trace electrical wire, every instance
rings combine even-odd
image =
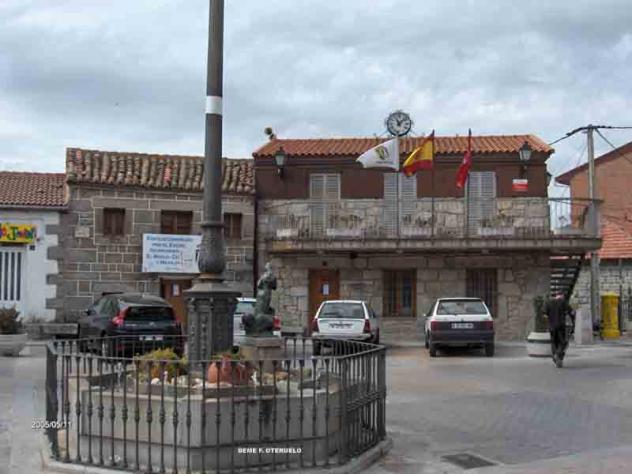
[[[610,142],[601,132],[599,129],[596,129],[597,134],[608,144],[614,149],[618,148]]]

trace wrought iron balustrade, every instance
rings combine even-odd
[[[152,358],[132,355],[156,348],[174,348],[177,353],[185,346],[186,338],[140,341],[128,338],[112,337],[48,342],[47,348],[46,405],[47,433],[54,461],[72,464],[109,467],[134,472],[222,472],[293,469],[340,464],[376,445],[385,438],[385,347],[377,345],[341,340],[327,341],[329,352],[317,357],[312,355],[310,338],[287,338],[283,340],[282,355],[278,359],[250,360],[224,358],[198,361],[169,357],[163,352]]]
[[[398,239],[428,239],[499,238],[533,239],[544,238],[599,238],[598,202],[585,199],[555,198],[524,198],[460,199],[438,198],[433,201],[429,199],[420,199],[407,205],[400,212],[381,201],[372,202],[348,200],[322,202],[306,201],[289,202],[262,210],[268,220],[261,230],[266,238],[276,240],[308,239],[321,240]]]

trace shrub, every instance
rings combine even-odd
[[[0,334],[17,334],[21,332],[22,328],[22,324],[19,319],[19,312],[14,308],[4,308],[0,310]]]
[[[149,371],[152,378],[161,378],[162,372],[167,372],[168,380],[181,375],[186,374],[186,370],[187,360],[179,357],[172,348],[165,348],[152,351],[136,358],[140,361],[139,366],[140,376],[144,379]]]

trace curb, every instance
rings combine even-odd
[[[326,472],[332,474],[356,474],[364,471],[373,464],[389,452],[393,446],[393,441],[391,437],[387,437],[377,445],[355,458],[351,458],[345,465],[333,467],[324,467],[316,468],[284,470],[283,472],[287,474],[311,473],[316,474]],[[50,449],[47,443],[46,436],[43,436],[40,451],[42,466],[46,472],[52,473],[77,474],[112,474],[118,472],[130,472],[118,470],[111,468],[105,468],[94,466],[75,465],[52,460],[50,457]]]

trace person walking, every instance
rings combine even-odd
[[[574,313],[562,293],[556,295],[554,299],[548,300],[545,309],[545,313],[548,317],[551,340],[552,357],[555,364],[558,368],[562,368],[564,356],[569,343],[568,339],[569,333],[567,330],[566,322],[567,316],[570,317],[572,325],[571,329],[574,325]]]

